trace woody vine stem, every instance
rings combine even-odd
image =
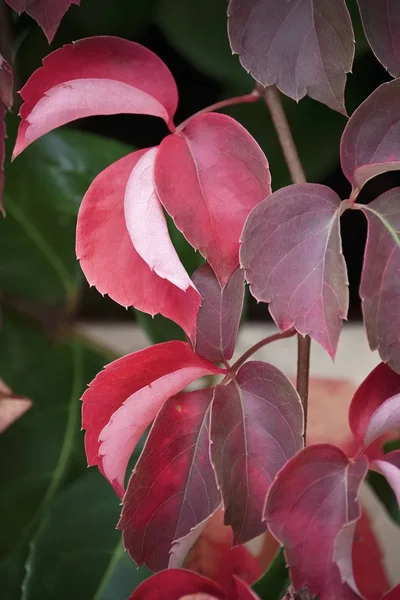
[[[293,184],[306,183],[306,178],[290,128],[282,103],[280,94],[276,86],[266,87],[263,94],[265,102],[269,110],[286,162]],[[302,336],[298,334],[297,382],[296,384],[297,390],[301,399],[304,411],[304,440],[306,440],[307,426],[308,402],[311,340],[309,336]]]

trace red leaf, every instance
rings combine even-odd
[[[206,264],[198,268],[192,276],[193,281],[202,299],[202,303],[198,313],[197,320],[196,342],[195,349],[198,354],[214,362],[222,362],[230,359],[233,355],[243,307],[244,291],[244,280],[243,271],[237,268],[224,288],[222,288],[210,266]]]
[[[389,592],[381,599],[383,600],[400,600],[400,584],[399,584]]]
[[[52,53],[44,59],[43,66],[32,75],[21,91],[21,95],[25,102],[21,108],[20,114],[22,118],[14,151],[14,158],[31,143],[49,131],[79,118],[95,115],[107,115],[123,113],[138,114],[147,114],[160,117],[171,127],[178,100],[176,85],[171,73],[161,59],[148,49],[136,43],[112,36],[102,36],[84,39],[64,47]]]
[[[190,286],[185,292],[159,276],[149,268],[133,247],[126,225],[124,213],[124,195],[128,180],[133,169],[141,158],[145,155],[145,149],[128,155],[113,164],[102,172],[92,183],[82,202],[78,217],[76,251],[82,269],[90,285],[94,285],[102,294],[107,294],[114,300],[124,306],[133,306],[152,315],[160,313],[178,323],[185,331],[190,338],[195,337],[197,312],[200,304],[200,297],[197,291]]]
[[[62,18],[72,4],[80,5],[80,0],[6,0],[9,5],[19,14],[25,12],[35,20],[42,28],[50,44],[57,30]]]
[[[6,107],[6,108],[10,109],[13,103],[13,73],[11,68],[7,61],[0,55],[0,103],[2,102]]]
[[[400,450],[395,450],[384,455],[384,459],[380,460],[376,460],[372,462],[371,467],[377,471],[384,475],[394,492],[398,503],[400,507]]]
[[[155,166],[156,187],[160,200],[192,246],[200,251],[214,270],[222,287],[226,284],[238,265],[239,238],[245,221],[251,209],[270,193],[270,177],[267,160],[259,146],[249,133],[232,118],[223,114],[209,113],[192,117],[182,132],[166,137],[161,143]]]
[[[170,566],[170,556],[174,554],[173,543],[186,536],[209,517],[218,507],[221,501],[209,455],[209,409],[213,394],[212,390],[200,390],[181,394],[168,399],[158,414],[155,420],[143,451],[131,477],[123,501],[123,508],[118,528],[123,530],[124,545],[132,558],[138,565],[145,564],[154,572]],[[174,561],[174,566],[180,566],[186,556],[172,557]]]
[[[380,196],[370,204],[360,207],[368,221],[368,233],[360,289],[364,320],[370,346],[372,350],[378,349],[380,355],[383,361],[388,363],[393,369],[400,373],[400,276],[400,188],[394,188]]]
[[[341,144],[341,160],[342,168],[348,180],[352,183],[353,187],[359,189],[370,179],[381,173],[388,171],[400,169],[400,79],[383,84],[374,91],[357,109],[352,115],[343,133]]]
[[[400,76],[400,6],[397,0],[384,0],[378,3],[374,0],[357,0],[365,33],[369,43],[374,53],[378,59],[394,78]]]
[[[234,581],[236,589],[237,600],[258,600],[258,596],[254,593],[250,586],[237,577],[234,577]]]
[[[125,470],[130,457],[139,439],[167,399],[180,391],[193,381],[205,375],[223,372],[209,362],[195,354],[186,342],[169,342],[159,344],[141,351],[127,355],[109,364],[96,376],[83,396],[82,427],[86,429],[85,446],[89,467],[98,464],[100,469],[113,486],[119,495],[123,495]]]
[[[15,395],[0,378],[0,433],[2,433],[17,420],[32,406],[32,401],[24,397]]]
[[[269,302],[269,310],[279,328],[284,332],[294,326],[303,336],[308,334],[325,348],[331,356],[335,355],[342,324],[342,319],[346,318],[348,306],[348,287],[346,265],[342,254],[339,218],[340,199],[330,188],[316,184],[300,184],[286,187],[274,193],[251,212],[243,231],[240,258],[252,294],[258,301]]]
[[[368,462],[365,456],[355,461],[349,461],[345,454],[336,447],[326,444],[322,444],[305,448],[286,464],[280,472],[271,487],[267,498],[265,515],[268,527],[272,533],[285,548],[286,556],[295,590],[306,588],[311,595],[319,594],[320,600],[331,600],[335,598],[357,597],[348,586],[352,586],[351,559],[351,543],[355,524],[361,514],[358,498],[359,489],[368,469]],[[343,595],[336,596],[332,591],[342,587],[338,573],[338,568],[344,581]]]
[[[380,363],[367,377],[358,388],[353,397],[349,410],[349,422],[353,435],[363,444],[367,432],[370,421],[375,412],[390,398],[400,393],[400,375],[396,373],[384,363]]]
[[[195,600],[208,600],[208,597],[220,600],[228,600],[222,588],[216,583],[195,573],[182,569],[169,569],[156,574],[140,584],[128,600],[179,600],[185,597],[197,594],[202,594]]]
[[[345,114],[344,99],[344,91],[347,73],[351,71],[354,54],[353,32],[350,17],[344,0],[320,0],[314,3],[307,0],[300,0],[296,2],[276,2],[276,0],[230,0],[228,11],[228,28],[232,51],[238,54],[243,67],[252,74],[255,79],[265,86],[276,84],[281,91],[297,101],[307,94],[311,97]]]
[[[211,420],[211,458],[215,468],[218,482],[221,489],[225,511],[225,523],[232,526],[235,544],[245,543],[265,531],[265,526],[262,521],[262,514],[266,493],[277,472],[302,446],[303,418],[301,403],[296,391],[288,379],[277,369],[271,365],[261,362],[248,362],[240,369],[235,380],[227,385],[218,385],[215,389]]]
[[[126,225],[134,247],[137,252],[146,263],[159,277],[166,279],[185,292],[190,286],[194,287],[177,254],[170,238],[164,213],[156,193],[154,183],[154,164],[158,148],[151,148],[142,155],[132,170],[126,187],[124,204]]]

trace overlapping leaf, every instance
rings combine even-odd
[[[397,0],[384,0],[378,3],[374,0],[357,0],[365,33],[371,47],[378,59],[394,78],[400,76],[400,6]]]
[[[343,133],[341,144],[341,162],[343,171],[354,188],[359,189],[371,178],[387,171],[400,169],[400,80],[394,80],[379,87],[362,103],[352,115]]]
[[[195,597],[197,593],[205,600],[226,600],[226,595],[223,589],[216,583],[198,574],[182,569],[168,569],[155,575],[141,584],[133,593],[129,600],[179,600],[184,597]]]
[[[211,420],[211,457],[222,493],[225,512],[225,523],[232,526],[235,544],[245,543],[266,530],[262,520],[262,514],[266,493],[277,472],[302,446],[303,418],[301,403],[297,393],[287,378],[277,369],[271,365],[261,362],[248,362],[240,369],[235,380],[227,385],[218,385],[215,389]]]
[[[31,400],[17,395],[12,392],[4,382],[0,378],[0,434],[4,431],[17,420],[30,408],[32,404]]]
[[[197,269],[193,275],[193,282],[200,294],[202,301],[197,317],[197,324],[195,349],[198,354],[214,362],[222,362],[231,358],[234,352],[237,335],[242,312],[244,295],[244,278],[243,271],[238,268],[233,274],[223,289],[217,279],[214,272],[209,265],[205,264]]]
[[[126,468],[130,457],[141,436],[168,398],[176,394],[196,379],[206,375],[221,372],[215,365],[196,355],[186,342],[167,342],[125,356],[109,364],[97,375],[83,396],[82,424],[86,431],[85,444],[88,462],[90,466],[98,464],[100,469],[113,486],[119,495],[123,495]]]
[[[244,128],[232,118],[222,114],[210,113],[193,117],[179,134],[167,136],[161,143],[155,165],[155,181],[159,199],[192,246],[200,251],[209,262],[222,286],[226,284],[238,265],[239,237],[249,212],[270,193],[270,177],[267,159],[256,142]]]
[[[139,565],[145,563],[151,570],[156,571],[168,567],[172,558],[175,566],[181,565],[185,556],[174,556],[174,543],[187,535],[206,520],[217,508],[221,501],[209,455],[209,409],[213,394],[212,390],[200,390],[185,393],[169,398],[157,416],[150,432],[142,454],[129,481],[123,501],[123,508],[118,528],[123,530],[124,545],[135,562]]]
[[[330,188],[315,184],[300,184],[286,187],[274,193],[252,211],[246,223],[242,236],[240,260],[252,293],[258,301],[269,302],[270,313],[283,332],[294,326],[299,333],[310,336],[321,344],[331,355],[335,354],[343,320],[347,317],[348,301],[348,287],[346,266],[342,253],[339,220],[340,199]]]
[[[372,350],[378,349],[382,360],[387,363],[400,374],[400,199],[400,188],[393,188],[379,197],[369,204],[361,207],[368,221],[368,232],[360,290],[362,301],[364,321],[370,346]]]
[[[299,100],[307,94],[311,97],[326,104],[335,110],[345,113],[344,100],[344,91],[347,73],[351,71],[354,54],[353,32],[350,17],[344,0],[300,0],[296,2],[277,2],[273,0],[230,0],[228,11],[228,28],[232,51],[239,54],[243,67],[252,74],[255,79],[265,86],[276,84],[280,90],[295,100]]]
[[[398,503],[400,507],[400,450],[396,450],[391,452],[390,452],[384,456],[384,460],[377,460],[372,463],[372,467],[383,475],[384,475],[394,492]]]
[[[84,39],[55,51],[44,59],[43,66],[32,75],[21,91],[21,95],[24,100],[20,113],[22,119],[14,151],[14,157],[24,150],[29,144],[51,130],[76,119],[93,115],[106,115],[122,113],[147,114],[162,117],[172,128],[172,118],[176,109],[178,97],[175,82],[169,70],[159,57],[146,48],[133,42],[110,36],[97,37]]]
[[[126,225],[123,200],[126,187],[133,169],[141,159],[146,157],[146,151],[142,150],[122,158],[103,171],[92,183],[83,200],[78,217],[76,253],[88,282],[93,285],[103,294],[107,293],[112,299],[124,306],[133,306],[152,315],[159,313],[175,321],[185,330],[189,337],[195,337],[196,317],[200,303],[200,295],[191,285],[184,291],[166,279],[161,277],[147,265],[134,248]],[[161,224],[163,216],[157,213]],[[153,245],[158,243],[153,240]]]
[[[351,563],[351,548],[355,525],[361,513],[358,501],[359,488],[367,472],[368,462],[364,456],[355,461],[350,461],[342,451],[335,447],[327,444],[309,446],[300,452],[282,468],[270,489],[266,502],[265,517],[269,529],[284,547],[287,560],[291,573],[291,580],[296,591],[306,588],[311,595],[319,595],[320,600],[330,600],[337,597],[344,600],[358,598],[354,585]]]
[[[9,5],[18,13],[26,12],[28,14],[34,19],[36,20],[43,30],[49,42],[51,42],[57,30],[62,18],[72,4],[79,5],[81,0],[6,0]]]

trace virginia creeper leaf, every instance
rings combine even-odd
[[[0,103],[2,102],[6,107],[6,108],[10,109],[13,103],[13,73],[11,68],[8,62],[0,55]]]
[[[196,318],[200,302],[200,297],[197,291],[190,286],[186,292],[154,273],[138,254],[133,246],[126,224],[124,212],[124,194],[132,170],[145,154],[145,149],[124,157],[107,168],[93,181],[84,198],[78,215],[76,253],[84,273],[90,285],[94,285],[102,294],[107,294],[114,300],[124,306],[132,305],[136,308],[152,315],[160,313],[178,323],[191,338],[195,336]]]
[[[373,0],[357,0],[366,37],[374,53],[378,59],[394,78],[400,76],[400,6],[397,0],[385,0],[379,3]]]
[[[30,408],[32,404],[31,400],[14,394],[4,382],[0,378],[0,434],[4,432],[13,423],[17,420]]]
[[[299,396],[289,380],[277,369],[267,363],[252,361],[241,367],[234,381],[226,385],[216,385],[211,417],[211,457],[222,494],[225,512],[225,523],[232,526],[234,534],[234,544],[243,544],[265,531],[265,526],[262,521],[262,514],[266,493],[279,469],[302,447],[303,415]]]
[[[384,456],[384,460],[375,460],[372,464],[372,468],[384,475],[391,487],[396,497],[397,501],[400,507],[400,450],[396,450],[388,453]]]
[[[344,91],[347,73],[351,71],[354,55],[354,36],[350,17],[344,0],[298,0],[294,2],[276,2],[276,0],[230,0],[228,11],[228,28],[232,51],[239,54],[242,65],[259,82],[264,86],[276,85],[281,91],[297,101],[307,94],[312,98],[319,101],[340,112],[345,113],[344,100]]]
[[[62,18],[69,8],[71,4],[79,5],[81,0],[6,0],[9,5],[19,14],[25,12],[34,19],[35,19],[43,30],[50,44],[57,30]]]
[[[353,396],[349,409],[349,422],[353,435],[363,444],[372,417],[385,402],[394,396],[400,393],[400,375],[392,370],[386,363],[380,363],[367,377],[361,384]]]
[[[372,350],[378,349],[380,356],[387,364],[400,374],[400,199],[400,188],[394,188],[380,196],[369,204],[360,207],[368,221],[368,233],[360,289],[364,321],[370,346]]]
[[[19,113],[22,118],[14,151],[14,157],[24,150],[29,144],[53,129],[79,118],[95,115],[108,115],[121,113],[146,114],[160,117],[172,127],[172,120],[177,104],[177,91],[175,82],[169,70],[159,57],[145,47],[133,42],[110,36],[101,36],[84,39],[53,52],[44,59],[42,67],[35,71],[20,92],[24,102]]]
[[[400,169],[400,79],[383,84],[374,91],[357,109],[352,115],[343,133],[341,143],[341,161],[343,172],[354,188],[359,189],[370,179],[384,172]]]
[[[213,394],[212,390],[199,390],[178,395],[168,399],[158,414],[147,439],[144,449],[129,481],[123,500],[123,508],[118,528],[123,530],[124,545],[133,559],[138,565],[145,564],[153,571],[169,567],[170,553],[174,542],[186,536],[195,528],[208,518],[218,507],[221,501],[209,455],[209,409]],[[185,557],[181,556],[181,565]]]
[[[236,592],[237,600],[258,600],[258,596],[254,593],[250,586],[239,578],[235,576],[234,579],[234,583],[236,588]]]
[[[207,263],[197,269],[193,275],[192,280],[200,294],[202,301],[197,317],[197,325],[195,349],[198,354],[214,362],[220,362],[230,359],[233,355],[243,307],[244,293],[244,278],[243,271],[239,268],[234,272],[225,287],[221,287],[211,267]]]
[[[348,301],[348,287],[346,266],[342,253],[339,218],[340,199],[330,188],[316,184],[299,184],[289,186],[275,192],[251,212],[243,231],[240,258],[252,294],[258,301],[269,302],[269,310],[278,327],[284,332],[294,326],[301,335],[309,335],[323,346],[331,356],[335,355],[343,319],[347,317]]]
[[[171,240],[163,210],[156,193],[154,183],[154,164],[158,149],[152,148],[144,153],[133,168],[126,187],[124,204],[126,225],[131,239],[135,249],[148,266],[160,277],[167,280],[184,291],[193,284],[179,259]]]
[[[238,265],[239,236],[249,212],[270,193],[270,176],[267,159],[254,139],[238,122],[224,114],[209,113],[192,117],[183,130],[177,134],[166,137],[161,143],[155,165],[155,178],[157,193],[162,203],[186,238],[209,261],[222,287],[226,284]]]
[[[383,597],[382,600],[399,600],[400,596],[400,584],[396,586]]]
[[[393,431],[400,430],[400,394],[399,394],[387,400],[375,411],[370,420],[364,437],[364,444],[367,446],[386,433]]]
[[[96,377],[83,395],[82,426],[86,430],[85,447],[89,466],[97,465],[116,490],[119,495],[123,496],[125,472],[130,457],[142,434],[155,417],[166,400],[180,391],[190,383],[202,376],[222,372],[215,365],[196,355],[186,342],[166,342],[125,356],[109,364]]]
[[[182,569],[169,569],[154,575],[139,586],[128,600],[179,600],[187,596],[198,594],[204,595],[206,599],[228,600],[223,589],[216,583],[207,578],[195,573]]]
[[[279,473],[270,489],[266,502],[265,517],[269,530],[284,547],[294,589],[298,591],[305,587],[312,596],[319,594],[319,600],[330,600],[337,598],[357,597],[347,584],[352,585],[351,560],[351,545],[354,526],[361,513],[358,501],[359,488],[368,470],[368,459],[363,456],[356,461],[351,462],[341,450],[328,444],[308,446],[287,463]],[[346,586],[342,589],[338,568]],[[336,596],[338,588],[343,595]]]

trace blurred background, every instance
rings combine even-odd
[[[91,181],[105,167],[134,149],[157,145],[168,131],[162,120],[142,115],[87,118],[50,134],[29,147],[13,164],[6,160],[5,208],[8,216],[0,221],[0,293],[1,297],[0,376],[14,392],[32,399],[32,409],[0,437],[0,599],[5,600],[68,599],[124,600],[148,571],[136,568],[123,551],[119,533],[115,531],[120,502],[96,470],[86,471],[78,400],[87,383],[116,353],[142,346],[146,341],[143,333],[134,341],[132,330],[122,327],[136,321],[149,340],[156,342],[182,337],[181,329],[164,319],[124,309],[87,286],[75,257],[75,221],[80,202]],[[226,32],[226,0],[81,0],[81,7],[73,5],[66,14],[50,48],[42,31],[29,17],[5,10],[12,34],[16,85],[19,90],[47,53],[69,42],[93,35],[116,35],[141,43],[162,57],[177,80],[180,99],[176,123],[218,100],[252,91],[254,83],[231,53]],[[284,103],[308,180],[329,185],[344,199],[351,189],[339,166],[339,141],[347,119],[307,97],[298,104],[284,97]],[[349,0],[356,37],[356,54],[353,72],[348,78],[346,103],[349,114],[380,84],[390,78],[371,53],[362,32],[355,0]],[[270,162],[273,190],[291,183],[266,107],[261,103],[231,107],[225,111],[240,121],[261,145]],[[350,277],[350,321],[357,323],[361,318],[358,288],[367,225],[359,211],[346,211],[342,220],[343,245]],[[366,202],[400,182],[397,172],[377,177],[366,185],[358,201]],[[190,273],[203,261],[169,222],[173,239],[183,262]],[[246,312],[254,336],[259,322],[270,323],[267,307],[248,297]],[[13,146],[17,125],[18,98],[12,113],[7,116],[8,157]],[[102,325],[120,323],[117,343]],[[289,349],[282,362],[294,359]],[[98,343],[111,341],[111,350]],[[318,375],[326,374],[325,366],[320,368]],[[347,360],[341,359],[344,371]]]

